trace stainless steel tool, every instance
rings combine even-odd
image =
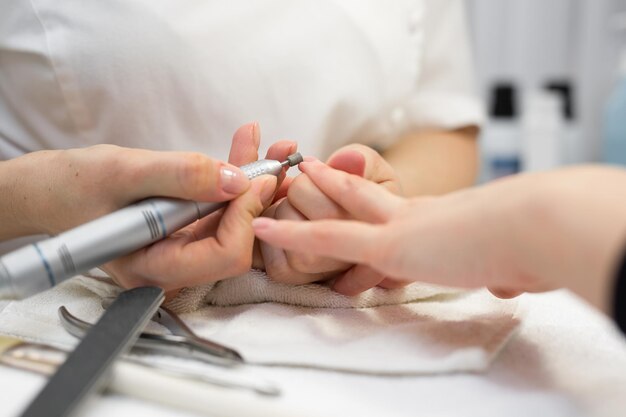
[[[210,341],[197,344],[185,336],[173,335],[158,335],[143,332],[132,347],[133,353],[139,353],[138,355],[126,356],[124,360],[148,367],[153,368],[159,372],[174,376],[203,382],[226,388],[252,391],[265,396],[276,396],[280,394],[280,390],[275,384],[241,368],[245,363],[239,354],[231,349]],[[58,311],[62,326],[72,335],[80,338],[90,329],[92,325],[72,315],[63,305]],[[171,363],[162,363],[150,359],[151,356],[159,354],[179,358],[201,361],[215,366],[202,372],[181,367]],[[228,357],[221,357],[218,352],[231,351],[240,359]],[[173,319],[180,321],[184,327],[194,334],[181,320],[174,315]],[[214,344],[220,347],[217,354],[212,348]],[[207,343],[212,347],[209,351],[205,350]],[[110,303],[106,301],[107,308]]]
[[[93,327],[89,331],[24,412],[21,417],[46,417],[67,416],[74,411],[89,394],[102,387],[115,360],[131,346],[145,325],[157,310],[164,299],[164,291],[156,287],[143,287],[126,291],[121,294]]]
[[[181,322],[189,331],[181,335],[165,335],[142,332],[134,344],[134,349],[144,349],[150,352],[203,361],[211,364],[230,367],[244,363],[243,358],[237,352],[230,348],[198,337]],[[92,325],[72,315],[63,305],[59,310],[59,315],[62,325],[68,333],[80,338],[89,331]],[[161,317],[164,311],[161,307]],[[158,310],[155,316],[160,314]]]

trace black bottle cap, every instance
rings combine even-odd
[[[545,90],[552,92],[558,95],[562,100],[562,110],[564,119],[570,121],[575,119],[574,106],[574,92],[573,87],[571,82],[567,80],[555,80],[547,82],[544,86]]]
[[[516,87],[511,83],[496,83],[491,91],[490,114],[493,119],[514,119],[518,117],[517,98],[517,94]]]

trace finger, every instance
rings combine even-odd
[[[330,167],[359,176],[382,185],[397,195],[400,191],[400,183],[395,170],[380,154],[373,149],[367,146],[359,144],[353,144],[342,147],[330,156],[327,163]]]
[[[244,125],[237,130],[233,136],[229,157],[229,162],[234,165],[241,166],[252,162],[258,160],[258,150],[260,143],[260,128],[259,123],[255,122]]]
[[[503,299],[511,299],[516,297],[522,294],[523,292],[518,290],[499,288],[491,288],[491,287],[487,289],[496,297]]]
[[[276,248],[262,241],[260,247],[263,258],[264,265],[267,276],[273,281],[293,285],[301,285],[328,279],[331,275],[325,273],[307,273],[298,271],[291,267],[288,262],[285,251],[280,248]]]
[[[295,178],[293,177],[286,176],[280,184],[274,198],[274,202],[278,201],[286,197],[287,197],[288,191]]]
[[[290,204],[307,218],[311,220],[328,219],[348,219],[351,217],[346,210],[341,207],[320,190],[307,175],[300,175],[293,180],[288,190],[287,196]]]
[[[406,286],[411,284],[413,282],[393,279],[389,278],[385,278],[383,281],[378,284],[379,287],[387,289],[397,289],[406,287]]]
[[[363,154],[355,150],[342,148],[341,150],[337,151],[328,159],[327,164],[331,167],[357,176],[364,177],[366,168],[366,159]]]
[[[289,194],[290,202],[301,212],[308,218],[312,220],[323,219],[347,219],[351,217],[347,212],[323,193],[311,180],[308,176],[303,175],[298,177],[293,185],[289,190]],[[361,145],[349,145],[334,153],[329,159],[328,165],[334,168],[354,175],[363,177],[366,173],[366,167],[367,161],[365,155],[366,153],[370,157],[369,166],[374,166],[374,157],[370,155],[367,151],[374,151]],[[374,175],[377,171],[370,168],[368,175],[364,178],[376,182],[387,179]],[[364,148],[365,153],[357,151],[360,147]],[[380,160],[380,155],[376,154]]]
[[[376,253],[379,234],[379,226],[352,221],[325,220],[302,222],[284,220],[280,221],[266,218],[260,218],[253,221],[253,226],[256,236],[273,246],[295,251],[309,253],[354,263],[368,263],[372,258],[372,254]]]
[[[180,267],[185,268],[185,274],[187,278],[185,285],[196,285],[242,274],[248,271],[251,265],[254,240],[254,234],[251,225],[252,219],[261,214],[264,201],[270,198],[274,191],[276,181],[275,177],[268,176],[256,179],[252,184],[250,190],[231,202],[225,210],[223,214],[215,237],[197,240],[185,246],[175,263]]]
[[[397,196],[374,182],[333,169],[318,161],[302,162],[299,169],[308,175],[316,186],[330,198],[337,203],[356,219],[372,222],[385,222],[389,217],[402,202],[402,198]]]
[[[245,194],[230,203],[223,215],[216,236],[218,243],[223,247],[232,250],[251,251],[253,246],[254,236],[253,230],[251,224],[256,217],[260,216],[265,206],[271,200],[276,187],[276,178],[273,176],[263,176],[253,181],[253,185],[254,189],[247,195]]]
[[[296,152],[297,150],[297,143],[293,141],[283,140],[275,143],[270,146],[266,155],[266,159],[282,161],[286,160],[288,156]]]
[[[341,294],[348,296],[354,296],[376,286],[384,280],[385,276],[377,271],[365,265],[356,265],[336,280],[332,289]]]
[[[236,166],[216,160],[199,153],[171,152],[150,151],[135,149],[124,149],[118,157],[125,160],[124,164],[120,164],[113,172],[121,177],[120,183],[129,185],[122,190],[125,202],[136,201],[148,197],[161,196],[200,201],[226,201],[232,199],[249,188],[250,183],[246,175]],[[129,161],[135,161],[132,165]]]
[[[281,248],[276,248],[260,240],[260,248],[263,260],[264,268],[269,278],[274,281],[294,285],[299,285],[314,282],[324,278],[324,276],[320,274],[317,275],[298,272],[291,267],[288,262],[285,251]],[[273,205],[264,212],[263,215],[271,218],[275,217],[279,204]]]
[[[273,160],[282,161],[286,160],[288,156],[296,152],[297,150],[297,142],[282,140],[284,141],[279,141],[270,146],[266,155],[265,159]],[[283,181],[287,178],[286,173],[286,168],[278,175],[277,190],[277,194],[281,189]],[[275,202],[279,197],[274,197]]]
[[[289,251],[285,253],[287,262],[290,268],[301,273],[309,273],[334,272],[347,270],[350,264],[330,258],[322,257],[308,253],[293,252]],[[273,218],[280,220],[308,221],[308,219],[304,216],[290,204],[288,200],[283,200],[276,208]],[[274,249],[283,252],[283,249]]]

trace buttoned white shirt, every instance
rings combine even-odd
[[[35,150],[78,147],[107,142],[131,147],[200,151],[222,159],[227,157],[233,131],[241,124],[251,121],[260,121],[265,146],[278,139],[296,139],[304,153],[324,157],[345,143],[360,142],[383,148],[407,131],[425,128],[452,128],[481,123],[481,103],[475,98],[463,0],[267,0],[198,1],[156,0],[3,0],[0,15],[0,160]]]

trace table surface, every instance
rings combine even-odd
[[[482,374],[455,374],[412,377],[376,377],[315,370],[275,368],[264,369],[263,373],[283,388],[282,400],[295,406],[293,415],[298,415],[298,406],[315,415],[406,416],[422,415],[435,416],[606,416],[626,416],[626,340],[606,318],[564,290],[545,294],[520,296],[520,306],[525,312],[521,328],[505,347],[487,372]],[[116,395],[105,395],[92,398],[78,415],[91,416],[131,415],[135,417],[184,416],[196,415],[154,404]],[[46,380],[42,377],[0,366],[0,416],[17,416]]]

